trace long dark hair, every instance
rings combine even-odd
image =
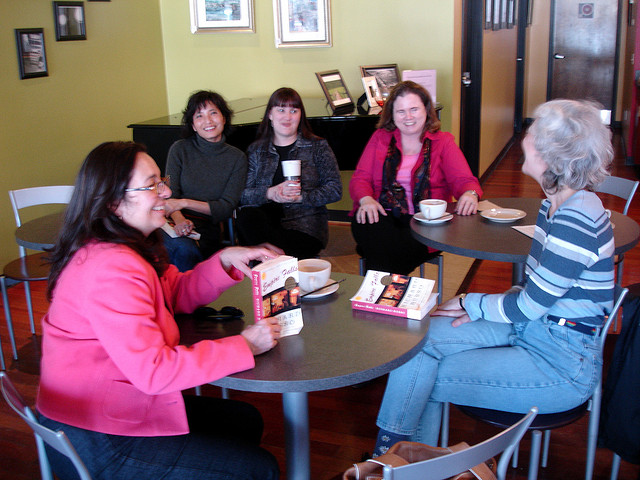
[[[397,128],[393,119],[393,107],[395,102],[398,97],[411,93],[418,95],[426,109],[427,116],[424,128],[422,134],[426,132],[434,133],[440,130],[441,123],[437,116],[434,104],[428,91],[420,85],[412,81],[404,81],[397,84],[391,91],[388,100],[385,102],[380,119],[375,127],[384,129],[391,132]]]
[[[304,138],[311,140],[320,138],[314,134],[308,121],[303,103],[301,98],[297,91],[291,88],[286,87],[282,87],[273,92],[266,107],[265,113],[257,131],[256,142],[262,144],[268,143],[273,139],[274,131],[269,116],[271,109],[276,106],[297,108],[300,109],[301,115],[298,127],[298,134]]]
[[[140,152],[146,152],[144,145],[132,142],[106,142],[93,149],[85,159],[76,178],[73,195],[65,212],[63,225],[57,242],[49,256],[51,267],[48,285],[47,296],[50,301],[57,282],[63,270],[73,255],[91,240],[126,245],[138,253],[149,262],[160,277],[168,265],[168,258],[161,237],[157,231],[146,237],[138,230],[128,225],[116,216],[114,211],[123,199],[134,168],[136,157]]]
[[[193,117],[195,113],[209,102],[216,106],[223,116],[225,120],[223,135],[228,136],[229,132],[232,127],[231,122],[233,114],[233,110],[228,105],[223,97],[217,92],[201,90],[196,92],[192,93],[183,112],[181,133],[183,138],[188,138],[197,134],[193,128]]]

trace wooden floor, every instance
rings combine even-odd
[[[365,453],[372,450],[376,435],[375,418],[384,391],[385,377],[364,385],[313,393],[309,395],[312,479],[330,479],[336,477]],[[22,286],[10,288],[10,300],[19,350],[19,361],[12,361],[4,316],[0,320],[0,332],[9,374],[28,402],[34,403],[38,379],[39,337],[30,336]],[[0,401],[0,479],[18,480],[40,478],[33,437],[26,427],[4,403]],[[579,422],[554,432],[552,436],[549,466],[540,471],[539,478],[544,480],[575,479],[583,478],[587,425],[585,417]],[[540,187],[521,173],[521,150],[517,141],[484,183],[485,198],[513,196],[541,197]],[[280,395],[232,392],[233,398],[245,400],[257,406],[265,418],[265,432],[262,444],[278,458],[285,479],[284,436]],[[508,288],[511,275],[510,265],[497,262],[482,261],[476,263],[461,290],[467,291],[500,292]],[[473,444],[497,433],[494,428],[475,422],[452,408],[451,442],[464,441]],[[640,250],[636,248],[626,254],[623,285],[640,282]],[[594,479],[601,480],[608,479],[612,452],[599,448],[597,455]],[[519,468],[508,471],[508,479],[525,479],[527,474],[529,445],[527,437],[522,443]],[[39,319],[46,311],[45,286],[41,283],[33,287],[34,305]],[[334,264],[334,271],[358,273],[357,256],[353,255]],[[614,175],[636,179],[635,168],[626,166],[619,152],[613,171]],[[618,479],[629,480],[638,478],[640,467],[623,462]],[[629,214],[640,222],[640,199],[637,195]],[[607,207],[622,211],[622,201],[606,199]],[[205,394],[217,396],[220,391],[213,387],[204,387]],[[616,335],[610,335],[607,350],[610,351]],[[616,151],[620,152],[620,138],[615,136]]]

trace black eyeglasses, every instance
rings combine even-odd
[[[158,196],[162,195],[165,191],[170,185],[170,178],[169,176],[163,177],[160,181],[152,185],[147,187],[127,188],[126,187],[125,192],[142,191],[151,191],[155,190]]]
[[[206,320],[225,321],[244,318],[244,314],[241,309],[231,306],[225,306],[219,310],[219,311],[211,307],[200,307],[195,310],[193,314],[197,319]]]

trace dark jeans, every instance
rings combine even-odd
[[[278,205],[268,205],[261,207],[244,207],[239,210],[236,222],[240,244],[250,246],[256,245],[267,242],[277,246],[284,250],[286,254],[301,259],[316,257],[323,247],[322,242],[313,236],[296,230],[286,229],[281,226],[281,216],[278,216]]]
[[[177,267],[179,271],[184,272],[193,269],[195,265],[203,260],[203,257],[197,244],[196,241],[186,237],[179,237],[173,238],[163,231],[161,231],[163,241],[169,255],[169,261]]]
[[[358,246],[358,252],[366,261],[366,270],[375,270],[406,275],[410,273],[417,267],[439,253],[435,251],[430,252],[428,247],[413,238],[409,225],[411,215],[405,215],[400,218],[396,218],[389,214],[385,216],[380,215],[380,220],[376,223],[358,224],[354,217],[351,226],[353,236]]]
[[[259,446],[263,425],[260,413],[252,406],[243,402],[204,397],[185,396],[185,401],[190,430],[187,435],[148,437],[130,437],[106,434],[85,430],[54,421],[39,414],[40,422],[48,428],[65,432],[94,479],[115,480],[176,479],[204,479],[219,480],[278,479],[278,463],[271,454]],[[56,451],[47,447],[47,452],[53,470],[60,480],[79,478],[70,461]]]

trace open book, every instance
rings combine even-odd
[[[372,270],[369,269],[357,293],[351,298],[352,308],[366,311],[386,314],[420,320],[437,304],[438,293],[433,293],[434,280],[417,277],[413,277]]]

